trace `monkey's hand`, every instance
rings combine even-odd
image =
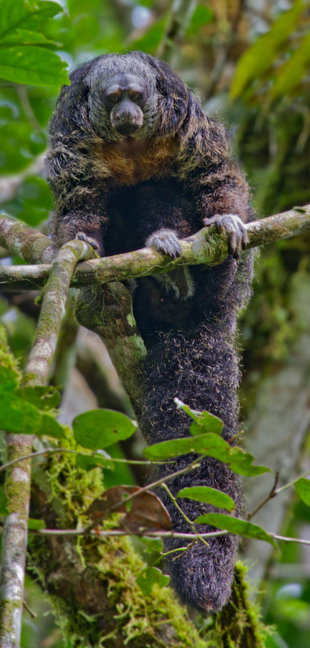
[[[98,255],[99,257],[100,253],[100,245],[96,239],[87,235],[87,234],[81,231],[80,231],[76,234],[75,238],[83,241],[90,245]]]
[[[218,215],[218,214],[210,218],[205,218],[203,221],[206,226],[214,225],[220,231],[225,231],[228,236],[229,253],[235,258],[239,257],[242,250],[246,246],[248,239],[247,231],[245,225],[238,215],[232,214],[228,214]]]
[[[147,238],[146,243],[146,247],[151,247],[158,251],[158,252],[166,254],[173,258],[180,256],[182,251],[181,247],[180,242],[177,235],[174,230],[164,228],[156,231]]]

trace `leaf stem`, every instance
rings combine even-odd
[[[50,454],[64,453],[71,454],[81,455],[83,456],[104,459],[103,454],[95,452],[88,453],[80,450],[76,450],[65,448],[59,447],[61,448],[48,448],[40,451],[34,452],[29,453],[29,454],[14,458],[14,459],[0,466],[0,472],[5,470],[13,465],[25,460],[33,458]],[[147,466],[155,464],[161,465],[166,464],[169,462],[153,461],[145,460],[107,457],[107,461],[111,460],[112,461],[118,463],[126,463],[137,465],[143,465]]]
[[[269,494],[262,501],[254,510],[253,512],[248,514],[247,517],[248,520],[252,519],[256,514],[259,510],[260,510],[274,497],[278,494],[279,490],[277,490],[277,486],[279,479],[279,472],[276,472],[274,482]]]

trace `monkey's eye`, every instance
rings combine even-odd
[[[113,92],[109,94],[107,94],[107,99],[111,104],[115,104],[119,102],[121,95],[121,93],[119,92]]]
[[[131,90],[133,91],[129,91],[129,96],[132,101],[136,103],[139,103],[143,98],[143,94],[142,92]]]

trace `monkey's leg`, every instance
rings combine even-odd
[[[194,409],[207,410],[221,418],[225,424],[223,435],[227,440],[234,436],[238,429],[238,403],[236,393],[239,380],[238,360],[233,341],[227,338],[218,325],[209,326],[201,324],[189,332],[170,332],[161,336],[160,342],[150,350],[145,369],[144,411],[141,422],[142,429],[151,444],[168,439],[189,436],[190,417],[177,409],[173,400],[176,396]],[[165,563],[172,582],[182,601],[199,609],[216,612],[229,600],[238,544],[237,536],[224,535],[209,539],[209,547],[198,540],[188,551],[170,554]],[[204,485],[216,488],[230,495],[236,503],[236,515],[241,511],[241,496],[238,476],[231,472],[225,464],[207,457],[202,462],[200,468],[169,481],[169,487],[174,496],[182,488],[191,486]],[[181,532],[192,531],[165,491],[161,489],[160,496],[170,513],[174,529]],[[215,510],[210,506],[185,499],[178,502],[186,515],[193,521],[198,515]],[[161,477],[187,466],[192,457],[184,456],[159,471]],[[168,539],[165,545],[165,551],[186,546],[186,540]],[[202,532],[211,531],[210,527],[201,525],[196,529]]]

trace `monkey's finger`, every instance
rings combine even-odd
[[[243,227],[242,236],[242,247],[245,248],[248,243],[249,239],[247,230],[245,226]]]
[[[173,230],[167,229],[161,229],[149,236],[146,242],[146,245],[153,248],[159,252],[166,254],[173,258],[181,255],[182,251],[181,245],[177,235]]]
[[[229,233],[229,252],[234,258],[238,258],[240,254],[241,250],[241,241],[240,237],[236,231],[234,231]]]

